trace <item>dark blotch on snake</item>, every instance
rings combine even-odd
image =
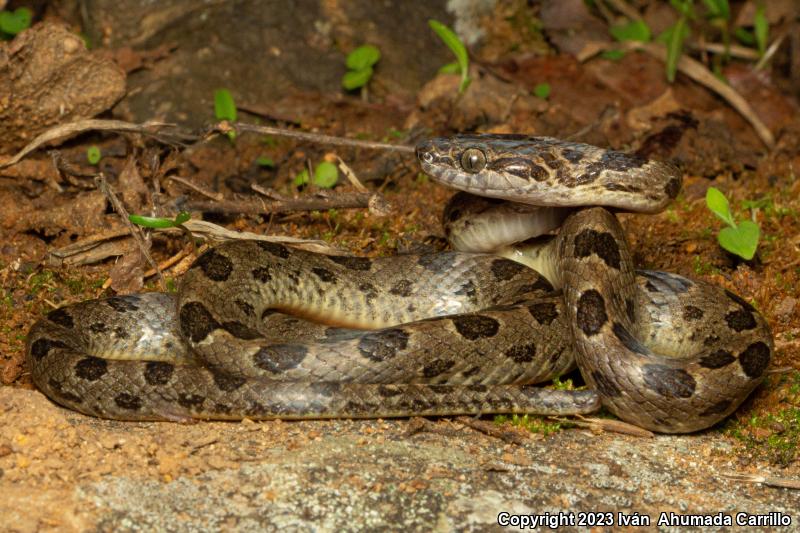
[[[461,372],[462,377],[468,378],[476,375],[480,373],[482,369],[480,366],[474,366],[470,368]]]
[[[423,376],[427,378],[433,378],[446,372],[455,366],[455,361],[449,360],[435,359],[425,366],[422,371]]]
[[[219,369],[215,368],[211,369],[212,375],[217,388],[225,392],[231,392],[236,390],[243,386],[246,381],[245,377],[233,375]]]
[[[105,299],[104,302],[118,312],[123,313],[136,311],[140,308],[135,303],[139,299],[132,296],[122,297],[116,296]]]
[[[752,379],[759,378],[763,373],[770,361],[770,348],[764,342],[758,342],[750,344],[739,356],[739,362],[745,374]]]
[[[617,322],[614,322],[612,329],[618,340],[629,350],[642,355],[646,355],[650,353],[648,349],[637,339],[631,335],[629,331],[621,324]]]
[[[227,415],[231,413],[233,408],[229,405],[220,403],[215,403],[213,407],[212,408],[213,412],[221,414],[225,414]]]
[[[319,267],[313,267],[312,272],[322,281],[328,283],[332,283],[336,281],[336,277],[333,272],[325,268]]]
[[[703,416],[718,415],[724,413],[730,408],[731,404],[731,400],[722,400],[710,406],[699,414]]]
[[[49,378],[48,384],[53,394],[62,400],[76,404],[82,403],[82,398],[74,393],[67,391],[63,390],[62,384],[53,378]]]
[[[584,153],[580,150],[565,149],[561,153],[562,157],[563,157],[572,164],[576,164],[580,162],[584,157]]]
[[[472,341],[484,338],[489,338],[495,336],[499,329],[500,324],[496,319],[481,315],[472,314],[456,316],[451,319],[458,333],[463,337]]]
[[[703,344],[704,346],[709,347],[713,346],[719,342],[721,338],[717,335],[713,334],[708,336],[704,339]]]
[[[255,317],[255,310],[253,306],[249,303],[241,299],[236,299],[234,302],[239,309],[243,312],[245,316],[250,317]]]
[[[480,393],[487,392],[489,388],[485,385],[481,384],[473,384],[471,385],[467,385],[465,388],[471,392]]]
[[[440,253],[423,255],[418,258],[417,264],[428,270],[435,272],[443,272],[452,268],[455,264],[456,254],[452,252],[442,252]]]
[[[31,346],[30,351],[36,360],[42,360],[51,350],[55,348],[68,349],[69,347],[61,341],[48,339],[44,338],[40,338],[33,342]]]
[[[624,172],[633,169],[640,168],[649,162],[645,159],[634,154],[628,154],[612,150],[608,150],[603,152],[602,156],[599,163],[606,169],[619,172]]]
[[[704,314],[703,310],[695,306],[691,305],[687,305],[683,311],[683,319],[690,321],[694,321],[699,320],[703,318]]]
[[[472,280],[469,280],[461,286],[454,294],[462,296],[466,296],[471,302],[477,302],[477,290],[475,285]]]
[[[706,355],[699,360],[700,366],[711,369],[717,369],[725,367],[736,360],[732,353],[724,349],[719,349]]]
[[[108,370],[108,364],[106,360],[91,356],[87,356],[76,363],[74,368],[76,376],[87,381],[96,381],[105,375]]]
[[[141,409],[142,405],[142,400],[137,396],[127,393],[122,392],[115,396],[114,399],[115,404],[119,407],[126,410],[137,410]]]
[[[594,289],[590,289],[581,294],[577,302],[576,317],[576,322],[578,326],[588,337],[597,334],[606,322],[608,318],[605,307],[605,301],[598,291]]]
[[[177,399],[177,403],[183,407],[190,409],[196,407],[201,407],[206,399],[204,396],[195,394],[179,393]]]
[[[754,307],[748,302],[742,298],[738,295],[726,289],[724,291],[727,296],[735,303],[736,303],[742,307],[746,310],[752,312],[756,311]]]
[[[343,266],[351,270],[364,271],[369,271],[372,265],[372,260],[368,258],[349,256],[329,256],[328,259],[333,262]]]
[[[263,241],[257,241],[258,247],[274,256],[281,258],[287,258],[291,255],[291,251],[287,247],[280,244],[271,242]]]
[[[253,340],[261,337],[261,335],[258,331],[254,330],[242,323],[235,321],[228,321],[221,324],[222,328],[236,338],[246,340]]]
[[[549,174],[543,167],[533,163],[530,159],[522,157],[504,157],[490,161],[487,167],[490,170],[507,173],[528,181],[533,180],[538,182],[546,179]]]
[[[143,375],[146,383],[153,386],[165,385],[169,382],[174,372],[174,365],[167,362],[159,361],[148,361],[145,365],[145,369]]]
[[[262,283],[268,283],[272,278],[270,271],[268,267],[264,266],[265,267],[260,267],[256,268],[251,271],[253,278]]]
[[[364,295],[367,301],[369,302],[378,296],[378,291],[374,285],[367,282],[365,282],[360,284],[358,288]]]
[[[647,364],[642,367],[642,375],[646,386],[660,395],[669,398],[688,398],[693,395],[696,387],[696,381],[687,371],[680,369],[658,364]]]
[[[676,198],[681,188],[681,180],[677,178],[671,178],[667,183],[664,188],[664,192],[668,197],[673,199]]]
[[[496,281],[506,281],[511,279],[523,271],[530,270],[526,266],[511,260],[503,258],[493,260],[490,268]]]
[[[521,364],[533,361],[536,355],[536,347],[535,342],[513,346],[504,352],[505,356],[511,359],[516,363]]]
[[[61,308],[50,312],[47,315],[47,319],[52,322],[67,329],[72,329],[74,326],[74,322],[72,317],[65,309]]]
[[[738,332],[753,329],[758,325],[752,312],[746,309],[740,309],[740,310],[728,312],[725,316],[725,320],[730,328]]]
[[[324,382],[313,382],[309,385],[309,389],[313,392],[320,395],[328,398],[332,397],[338,393],[341,389],[341,383],[337,382],[329,381]]]
[[[559,315],[556,304],[551,302],[542,302],[529,305],[527,308],[534,319],[541,325],[550,325]]]
[[[620,252],[618,244],[612,235],[607,232],[598,232],[592,229],[585,229],[578,234],[574,239],[575,257],[580,258],[587,257],[593,253],[603,260],[607,266],[617,269],[620,267]]]
[[[635,322],[636,315],[634,302],[632,298],[625,298],[626,315],[631,322]]]
[[[106,324],[101,322],[95,322],[89,325],[89,330],[96,334],[98,334],[106,332],[108,328]]]
[[[396,282],[389,290],[390,294],[403,297],[411,296],[413,289],[413,283],[409,280],[405,279],[401,279]]]
[[[181,331],[184,337],[193,342],[198,343],[204,339],[214,330],[219,328],[219,324],[202,304],[198,302],[189,302],[180,309],[179,316]]]
[[[129,330],[125,327],[121,325],[120,326],[116,326],[114,330],[114,336],[118,339],[125,339],[129,337]]]
[[[602,396],[611,398],[619,396],[621,392],[619,388],[610,376],[609,377],[599,371],[592,371],[591,376],[595,384],[596,389]]]
[[[214,249],[211,249],[200,256],[190,268],[201,268],[206,277],[214,281],[226,281],[233,270],[233,262],[227,257],[223,255]]]
[[[305,346],[294,344],[273,344],[261,348],[253,357],[255,365],[259,368],[274,373],[280,373],[297,367],[306,357],[308,350]]]
[[[368,333],[364,334],[359,341],[358,345],[358,349],[362,356],[376,362],[380,362],[390,359],[396,355],[398,351],[403,350],[408,346],[409,334],[400,328],[391,328]]]

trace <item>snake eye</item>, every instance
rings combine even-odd
[[[463,170],[470,173],[479,173],[486,165],[486,157],[483,151],[477,148],[468,148],[462,153],[460,161]]]

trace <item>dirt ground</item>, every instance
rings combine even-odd
[[[138,124],[151,120],[178,124],[157,134],[75,130],[0,171],[0,517],[0,531],[364,530],[482,530],[498,528],[498,512],[518,514],[613,512],[614,523],[647,515],[655,527],[661,512],[734,516],[740,512],[800,522],[800,294],[800,45],[797,7],[791,2],[767,2],[766,18],[776,50],[761,70],[754,51],[722,61],[709,45],[720,40],[719,28],[695,16],[685,54],[747,102],[748,111],[736,110],[715,85],[704,84],[682,69],[669,84],[663,60],[651,53],[628,51],[620,58],[585,54],[586,48],[614,49],[608,28],[625,22],[624,4],[640,15],[656,36],[680,18],[666,2],[558,2],[464,2],[448,11],[444,2],[303,1],[299,10],[280,0],[268,11],[255,2],[198,4],[174,0],[146,9],[138,2],[96,0],[86,10],[69,1],[34,6],[34,27],[0,44],[0,165],[52,126],[96,117]],[[93,179],[101,172],[129,212],[172,217],[181,210],[232,230],[310,239],[355,255],[376,256],[446,249],[440,210],[453,193],[425,178],[411,154],[311,143],[276,135],[240,133],[234,142],[222,135],[205,135],[216,120],[212,93],[223,86],[235,96],[239,121],[363,140],[409,145],[426,136],[464,131],[521,132],[566,138],[676,162],[684,173],[683,191],[669,209],[656,215],[621,215],[638,266],[709,280],[742,296],[768,318],[777,349],[765,382],[730,419],[700,434],[648,438],[588,430],[567,421],[485,419],[499,434],[460,419],[217,423],[133,423],[93,419],[61,408],[36,391],[25,366],[24,335],[34,322],[54,307],[102,296],[160,288],[127,228]],[[706,191],[713,185],[728,196],[735,218],[757,221],[762,233],[755,257],[747,261],[721,249],[716,237],[723,225],[705,205]],[[458,95],[459,75],[436,73],[453,57],[425,23],[431,17],[456,27],[470,50],[472,83]],[[182,234],[155,232],[148,245],[171,287],[195,255]],[[347,51],[370,42],[382,51],[367,91],[346,92],[341,87]],[[369,191],[360,193],[343,175],[332,191],[293,184],[300,171],[339,156]],[[756,2],[732,1],[730,27],[752,29]],[[290,198],[327,202],[323,208],[286,207]],[[97,165],[86,161],[90,146],[103,154]]]

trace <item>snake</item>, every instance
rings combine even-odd
[[[182,422],[198,420],[368,418],[501,414],[572,415],[594,413],[602,406],[626,422],[661,433],[686,433],[708,428],[731,414],[762,381],[775,348],[767,321],[749,302],[726,289],[668,272],[636,269],[616,211],[659,213],[679,194],[683,174],[672,164],[584,144],[528,135],[462,134],[423,140],[415,148],[422,170],[438,183],[459,190],[444,209],[444,231],[456,250],[375,258],[318,254],[266,240],[231,240],[204,251],[184,274],[177,293],[145,293],[91,300],[61,307],[41,318],[27,334],[26,357],[34,384],[54,402],[87,415],[120,420],[160,420]],[[586,388],[540,386],[578,367]]]

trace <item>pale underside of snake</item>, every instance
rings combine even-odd
[[[657,213],[678,193],[682,176],[673,166],[583,144],[538,137],[499,135],[464,135],[425,141],[416,148],[423,171],[446,186],[516,204],[458,193],[445,212],[445,229],[454,245],[473,251],[378,258],[323,256],[259,240],[223,243],[200,256],[186,274],[177,295],[149,293],[89,301],[53,310],[30,330],[26,351],[34,382],[55,402],[89,415],[126,420],[353,418],[501,413],[573,414],[594,412],[601,403],[623,420],[660,432],[690,432],[710,426],[730,414],[762,380],[774,347],[766,321],[751,305],[731,292],[670,273],[634,270],[628,245],[616,217],[605,208]],[[576,363],[589,388],[582,391],[549,390],[535,385],[571,370]],[[538,238],[526,251],[502,246],[553,230],[560,223],[556,236]],[[565,211],[563,206],[605,206]]]

